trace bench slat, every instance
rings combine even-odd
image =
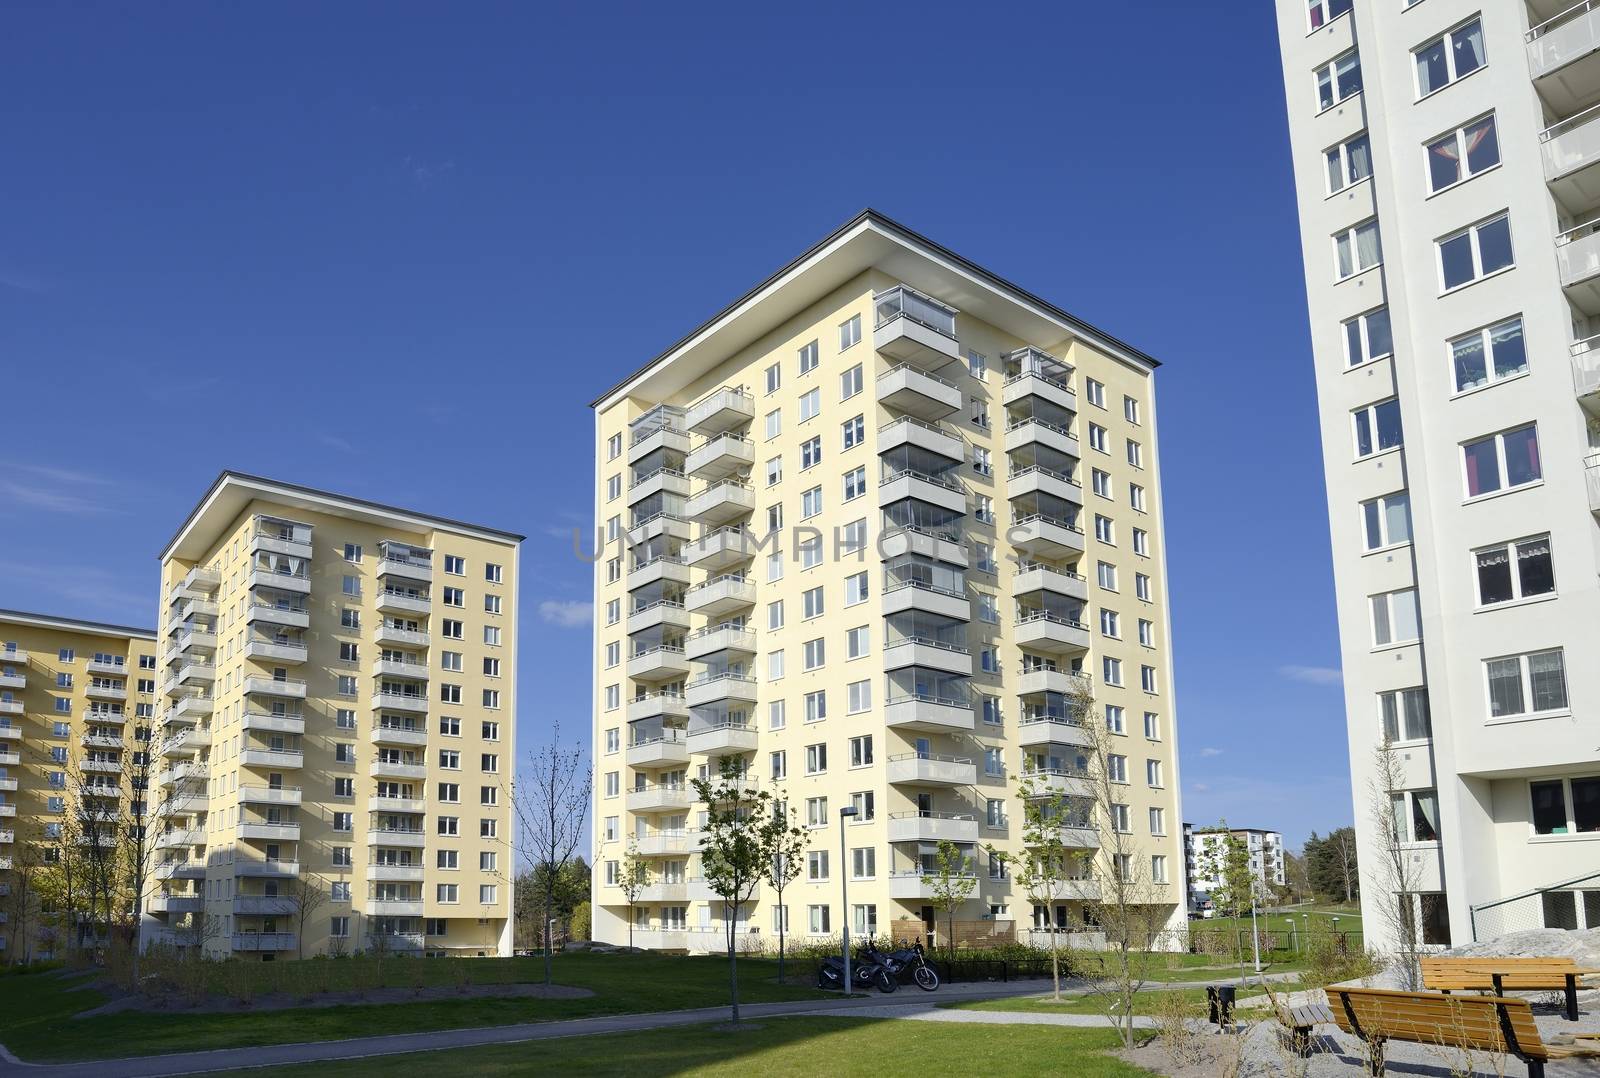
[[[1549,1057],[1526,1000],[1495,997],[1460,997],[1377,989],[1328,989],[1327,998],[1336,1024],[1346,1032],[1367,1039],[1374,1038],[1404,1040],[1428,1044],[1455,1045],[1481,1050],[1511,1050],[1500,1018],[1503,1012],[1518,1054],[1525,1059],[1545,1060]]]

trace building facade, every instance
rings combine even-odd
[[[1100,884],[1089,875],[1057,910],[1033,910],[981,847],[1022,852],[1015,776],[1025,767],[1051,772],[1069,792],[1084,793],[1089,737],[1070,720],[1068,693],[1086,682],[1116,747],[1110,761],[1125,797],[1118,810],[1169,924],[1183,923],[1183,874],[1153,359],[869,210],[596,401],[596,521],[603,544],[595,567],[594,936],[626,942],[629,902],[617,884],[631,856],[645,860],[650,876],[633,906],[635,944],[693,952],[723,947],[723,911],[698,872],[700,806],[689,784],[732,759],[785,800],[812,837],[805,870],[779,907],[767,891],[737,917],[740,938],[759,943],[785,919],[792,937],[893,930],[936,921],[926,871],[941,838],[956,841],[971,855],[977,889],[956,918],[1012,926],[1077,924]],[[1098,848],[1097,830],[1068,823],[1072,841]],[[840,809],[856,809],[840,841]]]
[[[458,955],[507,955],[511,951],[514,826],[510,804],[515,752],[518,535],[237,473],[223,473],[161,554],[159,641],[160,706],[155,738],[160,756],[155,893],[146,901],[145,939],[199,947],[209,954],[271,958],[380,949]]]
[[[1231,828],[1226,831],[1210,829],[1195,829],[1185,823],[1186,851],[1191,899],[1197,892],[1209,894],[1221,886],[1218,872],[1226,855],[1225,839],[1230,835],[1244,845],[1248,855],[1249,867],[1258,899],[1271,898],[1274,888],[1287,885],[1282,837],[1280,833],[1252,828]]]
[[[1600,773],[1595,750],[1600,671],[1584,661],[1600,613],[1595,515],[1600,506],[1595,415],[1600,412],[1600,323],[1600,168],[1600,13],[1559,0],[1384,0],[1278,0],[1277,9],[1321,419],[1366,924],[1377,946],[1393,945],[1385,915],[1398,889],[1416,893],[1410,914],[1425,946],[1473,939],[1475,907],[1600,870]],[[1569,890],[1542,900],[1545,924],[1600,926],[1600,892]],[[1384,815],[1393,811],[1403,868],[1389,871]],[[1385,743],[1394,769],[1378,767]]]
[[[56,857],[62,841],[110,839],[112,821],[141,815],[148,796],[136,783],[138,755],[149,752],[158,697],[155,631],[0,609],[0,906],[10,923],[0,924],[0,947],[34,959],[53,958],[69,944],[61,935],[69,929],[50,907],[30,900],[26,909],[11,900],[21,896],[22,880],[39,865]],[[72,824],[82,805],[107,825],[101,835],[81,835]],[[92,941],[92,926],[81,923],[79,943]]]

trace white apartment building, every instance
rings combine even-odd
[[[1600,349],[1600,113],[1600,10],[1556,0],[1277,0],[1278,17],[1323,438],[1366,928],[1380,933],[1379,904],[1393,900],[1379,867],[1371,781],[1375,750],[1386,736],[1404,763],[1403,790],[1393,804],[1422,893],[1413,905],[1425,945],[1459,944],[1474,936],[1472,907],[1600,870],[1599,669],[1588,662],[1600,617],[1595,516],[1600,510]],[[1600,926],[1600,892],[1569,890],[1534,904],[1547,925]]]
[[[1224,841],[1230,835],[1242,842],[1248,852],[1250,872],[1255,882],[1255,890],[1259,900],[1270,897],[1274,886],[1285,886],[1286,878],[1282,836],[1279,832],[1250,828],[1232,828],[1224,830],[1195,829],[1185,823],[1186,857],[1191,896],[1198,892],[1209,894],[1221,886],[1218,871],[1225,856]]]

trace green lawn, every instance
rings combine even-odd
[[[1240,965],[1233,957],[1206,954],[1163,953],[1152,956],[1146,972],[1146,980],[1173,983],[1201,983],[1234,979],[1240,976]],[[1073,975],[1091,978],[1100,975],[1102,970],[1110,970],[1114,961],[1112,955],[1088,951],[1077,951],[1072,954]],[[1302,969],[1303,963],[1298,956],[1285,956],[1276,961],[1263,960],[1264,970],[1277,973]],[[1243,976],[1253,975],[1253,961],[1247,938]]]
[[[341,1078],[382,1078],[447,1071],[476,1076],[525,1075],[625,1076],[632,1078],[690,1074],[720,1078],[784,1078],[801,1073],[863,1078],[914,1072],[921,1078],[991,1076],[1026,1078],[1069,1074],[1077,1078],[1151,1078],[1151,1073],[1103,1053],[1117,1044],[1113,1031],[1036,1026],[976,1030],[964,1024],[835,1017],[795,1017],[760,1021],[760,1029],[732,1033],[706,1026],[606,1036],[603,1042],[587,1037],[387,1057],[271,1069],[268,1073],[321,1078],[335,1068]]]
[[[1288,933],[1292,921],[1296,934],[1303,934],[1309,930],[1312,934],[1324,934],[1334,930],[1361,935],[1363,927],[1362,918],[1359,907],[1307,906],[1283,913],[1258,913],[1256,920],[1258,929],[1275,933]],[[1248,934],[1252,919],[1247,915],[1237,919],[1220,916],[1209,919],[1190,921],[1191,930],[1217,929],[1224,930],[1235,928]]]
[[[458,999],[382,1005],[361,1005],[195,1014],[132,1011],[76,1020],[72,1015],[105,1002],[101,992],[81,988],[89,978],[43,974],[0,976],[0,1042],[25,1061],[68,1061],[376,1035],[722,1005],[727,1005],[727,958],[573,953],[555,957],[555,983],[591,989],[596,995],[579,999]],[[542,959],[395,959],[396,975],[442,979],[437,983],[452,984],[451,961],[471,964],[474,983],[542,981]],[[742,1002],[761,1002],[819,998],[822,994],[807,984],[777,985],[775,961],[741,958],[739,965]],[[314,964],[340,966],[344,960]],[[273,964],[312,966],[310,962]]]
[[[1048,992],[1037,995],[984,1000],[970,1000],[943,1005],[951,1009],[990,1011],[1018,1011],[1031,1013],[1058,1014],[1105,1015],[1105,1001],[1090,994],[1075,991],[1070,997],[1064,996],[1062,1003],[1055,1002]],[[1144,991],[1136,998],[1134,1014],[1149,1015],[1153,1013],[1158,997],[1168,996],[1167,992]],[[1205,1007],[1206,999],[1204,989],[1181,989],[1176,991],[1195,1007]],[[1260,987],[1240,986],[1236,998],[1239,1002],[1265,994]],[[1273,985],[1274,992],[1286,992],[1296,990],[1301,986],[1297,983]]]

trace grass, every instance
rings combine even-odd
[[[988,1011],[1003,1011],[1049,1014],[1105,1015],[1105,1001],[1088,994],[1076,993],[1057,1004],[1048,994],[981,1000],[969,1000],[942,1005],[949,1009]],[[1136,997],[1134,1011],[1135,1015],[1150,1015],[1154,1013],[1158,992],[1146,991]],[[1203,1007],[1206,1003],[1205,991],[1201,989],[1178,989],[1177,991],[1193,1005]],[[1260,987],[1239,986],[1235,1002],[1241,1002],[1266,994]],[[1298,982],[1272,985],[1275,992],[1284,993],[1299,989]],[[1243,1018],[1249,1012],[1241,1012]]]
[[[1257,913],[1256,923],[1259,929],[1276,933],[1289,933],[1291,923],[1296,934],[1303,934],[1309,929],[1313,933],[1326,933],[1335,930],[1333,918],[1338,917],[1337,930],[1361,936],[1363,923],[1359,907],[1319,906],[1308,906],[1281,913]],[[1217,917],[1189,922],[1191,931],[1210,929],[1236,929],[1249,934],[1252,919],[1247,914],[1239,918]]]
[[[42,1062],[77,1061],[171,1052],[228,1048],[724,1005],[728,1002],[726,958],[573,953],[555,956],[554,981],[559,984],[590,989],[596,995],[581,999],[485,998],[433,1000],[391,1005],[359,1005],[209,1013],[121,1012],[77,1020],[71,1016],[106,1001],[101,992],[85,986],[94,978],[45,973],[0,978],[0,1040],[21,1059]],[[542,958],[392,960],[398,976],[442,977],[441,984],[454,983],[448,965],[454,961],[471,963],[474,983],[543,981]],[[776,962],[760,959],[739,960],[741,1000],[750,1003],[819,998],[823,994],[807,984],[776,984]],[[343,961],[281,963],[282,967],[341,966]]]
[[[1150,1078],[1152,1073],[1106,1054],[1118,1044],[1114,1031],[1024,1025],[979,1033],[965,1024],[836,1017],[794,1017],[762,1020],[759,1028],[733,1033],[707,1026],[607,1035],[603,1044],[589,1037],[451,1050],[446,1056],[424,1053],[335,1063],[340,1078],[388,1078],[437,1071],[447,1063],[450,1072],[480,1076],[543,1075],[624,1076],[638,1078],[690,1074],[720,1078],[787,1078],[791,1075],[821,1073],[848,1078],[874,1078],[914,1070],[921,1078],[975,1075],[1027,1078],[1047,1074],[1071,1074],[1078,1078]],[[320,1077],[330,1072],[329,1063],[273,1068],[272,1075]]]

